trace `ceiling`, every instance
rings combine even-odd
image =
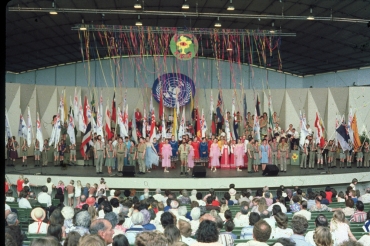
[[[134,11],[133,5],[138,2],[134,0],[58,0],[54,3],[57,9],[84,9],[76,12],[60,12],[56,15],[51,15],[47,12],[24,11],[6,11],[6,70],[17,73],[29,70],[80,61],[82,60],[78,31],[71,30],[76,24],[80,24],[82,20],[86,23],[113,25],[133,26],[137,20],[139,14],[144,26],[202,28],[214,28],[214,24],[217,19],[206,15],[194,16],[185,16],[189,12],[208,13],[221,14],[231,14],[220,18],[222,28],[233,29],[271,29],[272,22],[285,33],[296,33],[295,37],[281,37],[279,54],[282,62],[282,71],[302,76],[348,69],[370,66],[370,19],[370,0],[345,0],[341,1],[327,0],[277,0],[273,1],[261,0],[233,0],[234,11],[225,10],[231,2],[226,0],[186,0],[190,7],[189,11],[180,9],[185,0],[146,0],[143,5],[145,11],[183,12],[185,14],[171,16],[140,13],[141,9],[135,14],[110,14],[109,9]],[[8,3],[7,7],[51,8],[53,2],[49,0],[13,0]],[[331,17],[365,19],[366,23],[358,23],[342,21],[305,20],[306,16],[310,15],[310,7],[315,17]],[[280,69],[277,60],[278,53],[274,52],[271,64],[259,64],[258,59],[253,59],[255,65],[267,66],[272,69]],[[254,15],[277,15],[275,18],[233,18],[232,14]],[[300,16],[305,18],[299,20],[276,18],[283,14],[285,16]],[[100,13],[84,13],[88,9],[107,10],[104,16]],[[213,57],[213,52],[204,52],[204,56]],[[107,55],[102,52],[99,57]]]

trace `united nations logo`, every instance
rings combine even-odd
[[[194,82],[187,76],[183,74],[177,73],[168,73],[162,75],[155,80],[152,88],[152,92],[154,99],[158,102],[160,101],[161,93],[161,89],[162,87],[163,103],[164,107],[172,108],[176,107],[176,94],[178,97],[179,105],[183,106],[189,103],[191,99],[191,95],[195,96],[195,89]]]
[[[297,161],[298,157],[299,156],[295,153],[292,154],[292,159],[295,161]]]
[[[175,34],[172,38],[170,42],[170,48],[172,53],[177,59],[182,60],[189,60],[191,59],[197,54],[198,50],[198,42],[196,38],[193,34]]]

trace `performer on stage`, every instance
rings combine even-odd
[[[270,147],[267,142],[267,138],[263,139],[262,144],[260,147],[260,155],[262,167],[262,171],[264,171],[266,167],[266,164],[268,164],[268,161],[271,155],[271,152]]]
[[[278,165],[277,158],[278,149],[278,145],[276,137],[273,137],[272,140],[271,144],[270,142],[271,154],[271,158],[272,164],[277,165]]]
[[[236,168],[235,157],[235,149],[237,145],[235,140],[233,140],[235,139],[231,140],[230,149],[230,156],[229,161],[230,167],[231,169],[235,169]],[[243,147],[244,149],[244,144]]]
[[[194,166],[195,154],[195,148],[194,150],[192,139],[189,139],[188,145],[189,147],[189,152],[187,162],[188,169],[187,167],[187,173],[189,173]],[[199,152],[198,153],[199,155]],[[199,157],[198,158],[199,160]]]
[[[66,145],[64,140],[62,139],[61,139],[58,146],[59,157],[60,165],[64,171],[65,168],[66,170],[66,165],[64,163],[64,154],[66,150]]]
[[[130,142],[128,136],[125,136],[124,142],[126,145],[127,152],[129,152],[129,150],[131,146],[131,140]],[[124,159],[124,166],[129,166],[129,156],[128,153]]]
[[[135,117],[136,124],[138,131],[140,131],[141,133],[142,129],[142,115],[139,109],[140,108],[136,108]]]
[[[278,146],[278,159],[280,160],[281,172],[286,172],[287,168],[286,159],[288,158],[289,154],[289,146],[286,142],[286,140],[285,138],[281,138],[280,142]]]
[[[317,149],[317,147],[313,138],[311,137],[309,145],[309,169],[314,169],[316,155]]]
[[[243,166],[244,166],[244,156],[245,154],[244,149],[244,145],[239,138],[238,141],[234,148],[235,166],[236,164],[237,170],[238,171],[243,171],[239,168]]]
[[[370,147],[369,142],[368,142],[364,140],[366,142],[363,144],[364,156],[364,166],[365,168],[370,166],[370,162],[369,164],[370,158]]]
[[[138,145],[138,149],[137,153],[139,166],[139,174],[145,174],[145,158],[146,146],[145,139],[142,137],[140,137],[140,143]]]
[[[116,152],[115,150],[117,161],[117,170],[118,172],[122,172],[124,164],[124,159],[126,155],[127,157],[127,145],[123,142],[123,138],[121,137],[119,137],[118,140],[118,144],[116,146]]]
[[[220,166],[219,160],[220,154],[220,149],[217,142],[217,141],[216,137],[213,141],[213,144],[211,145],[209,157],[211,158],[211,169],[214,173],[215,172],[217,171],[217,167]]]
[[[205,164],[208,160],[209,153],[208,144],[205,137],[204,138],[203,136],[202,141],[199,145],[199,147],[200,159],[203,166],[205,166]]]
[[[136,146],[134,141],[132,140],[131,139],[130,149],[128,150],[129,154],[129,164],[130,166],[134,166],[136,170],[137,151],[137,146]]]
[[[261,154],[260,147],[258,141],[255,141],[253,146],[254,150],[254,162],[253,164],[254,172],[258,172],[259,170],[258,166],[260,165]]]
[[[337,148],[333,140],[330,140],[328,144],[329,148],[328,159],[328,167],[335,168],[336,168],[336,154]]]
[[[342,148],[342,147],[338,141],[338,147],[340,154],[340,168],[344,168],[344,162],[346,154],[345,153]]]
[[[12,163],[9,165],[14,166],[15,159],[17,159],[18,157],[17,151],[18,145],[18,144],[15,140],[15,139],[14,135],[13,137],[9,138],[7,146],[9,153],[8,152],[8,157],[11,161]]]
[[[96,173],[98,174],[102,174],[102,167],[105,157],[105,152],[104,154],[105,147],[103,141],[102,143],[101,135],[98,135],[97,138],[97,140],[94,145],[94,151],[96,163]]]
[[[38,139],[35,140],[34,155],[35,165],[34,165],[35,167],[40,166],[40,144],[38,140]]]
[[[171,137],[171,141],[168,143],[170,144],[172,149],[171,164],[171,168],[174,169],[175,167],[175,163],[178,159],[178,154],[179,154],[178,150],[179,146],[177,140],[176,142],[175,137],[173,134]]]
[[[107,167],[108,171],[108,175],[110,176],[114,176],[114,174],[112,174],[112,166],[116,165],[115,164],[116,150],[113,145],[112,143],[112,139],[111,139],[107,141],[109,142],[108,143],[105,149],[106,153],[106,159],[105,166]]]
[[[21,150],[22,148],[22,168],[23,166],[27,167],[27,162],[28,146],[27,141],[28,140],[24,139],[23,144]]]
[[[146,139],[146,144],[145,159],[145,163],[147,170],[147,172],[151,172],[152,166],[153,164],[157,166],[158,166],[159,159],[158,154],[152,142],[150,142],[150,138],[148,136]]]
[[[226,141],[223,141],[223,146],[221,148],[221,160],[220,165],[221,163],[221,169],[229,169],[230,167],[230,152],[230,148]]]
[[[70,150],[70,162],[74,164],[76,163],[76,145],[71,143],[70,144],[69,146]]]
[[[47,166],[48,162],[48,152],[50,149],[48,142],[47,138],[46,140],[45,138],[44,143],[42,154],[43,162],[43,166]]]
[[[159,144],[156,138],[154,136],[153,141],[152,143],[154,148],[155,149],[158,156],[158,160],[160,155],[159,152],[160,148],[159,150]],[[155,165],[151,167],[154,169],[156,169],[156,165]]]
[[[356,158],[357,160],[357,168],[362,168],[362,163],[363,157],[362,146],[360,146],[356,148],[355,151],[357,154]]]
[[[347,161],[347,166],[345,167],[350,168],[351,168],[352,156],[353,148],[353,146],[350,140],[349,142],[350,150],[348,150],[344,153],[346,153]]]
[[[191,143],[192,146],[194,151],[194,161],[199,161],[200,156],[199,149],[200,143],[198,137],[194,136],[193,139],[194,139]]]
[[[182,139],[182,143],[179,147],[179,150],[178,148],[181,164],[181,170],[180,175],[188,175],[187,169],[187,165],[188,157],[190,150],[190,146],[187,144],[185,138],[183,141]]]
[[[171,166],[171,162],[172,150],[171,146],[168,142],[168,139],[164,139],[165,143],[163,145],[161,149],[162,165],[163,168],[164,166],[164,172],[169,172],[168,168]]]
[[[255,163],[254,154],[254,140],[252,137],[249,141],[248,145],[247,143],[247,147],[248,161],[249,159],[248,166],[248,173],[252,173],[252,165],[254,168],[254,161]]]
[[[301,153],[302,160],[301,158],[300,168],[303,169],[303,168],[306,169],[307,167],[308,152],[308,148],[309,140],[307,139],[305,139],[305,141],[303,145],[302,144]]]
[[[317,170],[321,170],[325,169],[323,167],[323,150],[320,146],[320,143],[317,143]],[[321,167],[320,165],[321,163]]]

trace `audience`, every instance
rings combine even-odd
[[[28,233],[32,233],[45,234],[47,233],[48,225],[47,223],[43,222],[46,216],[46,213],[42,208],[38,207],[36,208],[34,208],[31,212],[31,218],[36,222],[31,223],[28,227]]]
[[[366,204],[370,203],[370,187],[367,187],[365,191],[366,193],[359,197],[358,200],[364,202],[362,203]]]
[[[5,233],[10,233],[8,234],[12,237],[15,242],[15,243],[17,246],[21,246],[24,239],[24,235],[22,233],[21,228],[19,225],[18,217],[16,213],[12,212],[6,216],[7,227],[6,225],[5,229]]]
[[[113,241],[113,237],[114,231],[112,225],[108,220],[104,219],[97,219],[93,221],[92,222],[90,226],[90,234],[95,235],[97,235],[104,241],[105,245],[108,245],[112,243]]]
[[[276,222],[276,227],[274,231],[271,233],[273,233],[273,237],[276,239],[283,237],[291,237],[293,234],[293,230],[290,228],[288,228],[288,216],[285,214],[281,212],[280,212],[275,215],[274,215]]]
[[[194,246],[200,246],[204,245],[213,246],[223,246],[222,244],[218,242],[219,238],[219,232],[217,228],[216,222],[208,219],[206,219],[210,217],[208,216],[204,216],[202,220],[197,231],[196,236],[197,242],[191,245]]]
[[[243,239],[252,239],[253,237],[253,232],[254,224],[258,222],[260,220],[260,216],[259,214],[255,212],[251,212],[249,218],[249,225],[245,227],[241,230],[241,233],[240,238]]]
[[[365,222],[367,217],[367,213],[365,212],[364,211],[364,205],[362,201],[358,201],[356,204],[356,209],[357,209],[351,217],[350,220],[350,222]]]
[[[180,231],[181,237],[181,241],[188,245],[191,245],[196,242],[196,240],[192,238],[191,239],[192,233],[192,229],[190,223],[187,221],[180,219],[178,222],[178,227]]]
[[[157,231],[152,231],[148,232],[143,232],[137,235],[134,246],[168,246],[168,240],[163,233],[161,233]]]
[[[321,227],[325,227],[328,228],[328,221],[325,215],[321,214],[320,214],[316,217],[315,222],[315,228]],[[305,236],[305,241],[311,244],[311,245],[315,245],[314,238],[315,231],[308,231]]]
[[[239,243],[238,246],[268,246],[267,241],[270,237],[271,233],[271,228],[269,224],[265,221],[263,220],[259,220],[255,225],[253,229],[253,240],[251,240],[246,243]]]
[[[304,235],[306,232],[308,228],[308,222],[306,218],[302,216],[296,216],[294,217],[293,217],[291,222],[292,228],[294,234],[290,237],[296,244],[296,245],[303,246],[311,246],[311,244],[306,242],[305,239]]]
[[[330,223],[330,230],[332,233],[333,238],[335,242],[335,246],[340,244],[350,239],[354,241],[357,241],[355,237],[353,235],[350,229],[348,224],[345,221],[345,214],[340,210],[338,210],[334,212],[333,217]]]
[[[302,201],[302,203],[300,205],[300,209],[299,211],[294,213],[293,217],[297,215],[304,216],[308,221],[311,220],[311,212],[309,211],[307,211],[307,201]]]

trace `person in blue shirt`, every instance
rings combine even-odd
[[[159,152],[159,143],[158,143],[156,138],[153,138],[153,145],[157,152],[158,154]]]
[[[205,137],[204,138],[203,136],[202,141],[199,145],[199,153],[202,164],[204,166],[205,164],[208,160],[209,153],[208,148],[208,144]]]
[[[220,233],[223,234],[227,234],[231,235],[231,236],[234,240],[237,239],[237,235],[236,235],[233,233],[231,232],[234,230],[235,226],[234,222],[230,220],[226,221],[224,225],[225,231],[225,232]]]
[[[169,141],[170,146],[171,144],[172,151],[171,164],[171,168],[174,169],[175,167],[175,163],[178,159],[178,151],[179,145],[177,141],[176,142],[175,137],[173,134],[171,137],[171,141]]]
[[[249,226],[244,227],[241,231],[240,238],[241,239],[253,239],[253,232],[254,224],[258,222],[260,220],[260,216],[259,214],[255,212],[251,212],[249,218]]]

